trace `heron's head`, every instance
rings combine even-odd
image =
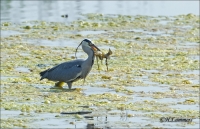
[[[92,41],[88,39],[84,39],[79,45],[76,50],[76,52],[78,48],[81,44],[82,45],[82,49],[87,53],[88,52],[90,52],[90,50],[96,51],[100,51],[100,49],[92,43]],[[76,54],[75,53],[75,55],[76,55]]]
[[[87,39],[85,39],[81,42],[83,50],[85,48],[90,48],[94,51],[100,51],[100,49],[93,44],[91,40]]]

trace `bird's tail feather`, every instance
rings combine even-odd
[[[46,77],[44,76],[45,74],[49,69],[41,72],[40,73],[41,79],[40,80],[44,79]]]

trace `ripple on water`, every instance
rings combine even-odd
[[[112,89],[99,87],[98,87],[84,86],[83,88],[85,89],[84,92],[85,95],[100,94],[102,94],[110,92],[112,93],[116,92]]]
[[[31,44],[43,46],[59,47],[70,47],[75,48],[77,47],[79,43],[75,40],[69,39],[64,39],[52,40],[38,39],[33,39],[35,40],[31,39],[33,40],[26,40],[26,42]]]
[[[8,37],[12,35],[16,35],[23,34],[23,33],[17,31],[11,30],[1,30],[1,37]]]
[[[169,88],[168,87],[160,86],[133,86],[135,87],[126,86],[127,89],[132,90],[136,92],[164,92],[169,90]]]
[[[1,76],[1,78],[0,76],[1,80],[12,78],[18,78],[18,76]]]
[[[7,110],[1,108],[1,119],[5,119],[13,117],[17,117],[21,112],[21,111]]]
[[[80,34],[84,36],[90,35],[93,34],[99,34],[106,33],[106,31],[91,31],[87,30],[89,31],[82,31],[76,32],[74,33]]]
[[[189,70],[187,71],[183,71],[182,74],[199,74],[199,70]]]
[[[175,104],[177,105],[172,105],[169,107],[182,110],[199,110],[199,105],[198,104],[192,105],[187,105],[183,104],[185,105],[181,104]]]
[[[30,72],[29,68],[23,67],[18,67],[14,69],[17,71],[20,72]]]

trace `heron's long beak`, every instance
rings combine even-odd
[[[94,51],[101,51],[98,47],[93,44],[90,45],[90,46],[93,50]]]

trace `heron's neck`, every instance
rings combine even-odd
[[[89,62],[87,63],[92,65],[91,66],[93,65],[95,56],[93,51],[89,51],[88,53],[87,51],[88,57],[86,60],[86,62]]]
[[[93,51],[91,50],[86,50],[88,51],[83,50],[87,53],[88,57],[83,63],[82,65],[82,69],[83,67],[81,77],[85,79],[88,74],[90,71],[94,62],[94,60],[95,56]]]

